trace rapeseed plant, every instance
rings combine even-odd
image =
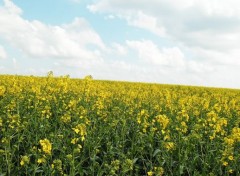
[[[21,76],[14,76],[4,75],[0,76],[0,175],[110,175],[236,175],[240,175],[240,155],[239,151],[240,139],[240,90],[197,87],[165,85],[103,81],[94,80],[89,76],[82,80],[78,79],[70,79],[69,76],[55,77],[50,71],[47,77]]]
[[[40,144],[43,152],[49,155],[51,155],[52,146],[51,142],[47,139],[46,138],[44,139],[39,141]]]

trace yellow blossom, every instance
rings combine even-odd
[[[162,176],[164,173],[164,169],[161,167],[154,167],[154,170],[156,174],[156,176]]]
[[[46,161],[46,160],[43,156],[41,159],[40,157],[37,161],[38,164],[45,163]]]
[[[227,158],[232,161],[233,159],[234,161],[234,157],[232,155]]]
[[[77,143],[79,139],[77,138],[73,138],[71,141],[72,144],[76,144]]]
[[[169,120],[167,116],[165,115],[159,115],[155,117],[157,122],[160,123],[163,130],[168,126],[169,122]]]
[[[47,139],[46,138],[42,140],[40,140],[40,144],[42,148],[43,152],[45,152],[45,153],[50,155],[51,154],[52,146],[51,142]]]
[[[82,142],[84,139],[85,141],[85,136],[87,133],[86,129],[86,125],[84,124],[79,124],[74,128],[72,128],[77,135],[78,133],[81,137]]]
[[[166,142],[164,146],[168,151],[174,149],[174,143],[172,142]]]
[[[153,176],[154,174],[154,172],[150,171],[148,173],[147,171],[147,176]]]
[[[25,164],[29,164],[30,158],[27,156],[22,156],[20,163],[21,166],[24,166]]]
[[[0,96],[1,96],[5,93],[6,89],[4,86],[0,86]]]
[[[228,164],[228,162],[224,161],[223,164],[223,166],[227,166]]]

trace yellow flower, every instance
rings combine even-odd
[[[174,149],[174,143],[172,142],[166,142],[164,146],[168,151]]]
[[[38,164],[45,163],[46,161],[46,160],[43,156],[41,159],[40,157],[37,161]]]
[[[159,115],[155,117],[157,122],[161,124],[163,130],[164,129],[168,126],[169,123],[169,120],[167,116],[165,115]]]
[[[72,144],[76,144],[77,143],[79,139],[77,138],[73,138],[71,141]]]
[[[53,165],[51,165],[53,169],[55,169],[59,171],[62,171],[62,161],[59,159],[55,159],[52,164]]]
[[[209,139],[212,140],[215,138],[215,132],[213,135],[209,136]]]
[[[22,160],[21,159],[20,165],[23,166],[24,165],[24,161]]]
[[[40,144],[42,148],[43,152],[45,152],[45,153],[50,155],[51,154],[52,146],[51,142],[47,139],[45,138],[44,140],[40,140]]]
[[[235,141],[239,142],[240,140],[240,128],[234,127],[232,130],[232,136]]]
[[[82,142],[84,139],[85,141],[85,135],[87,134],[86,129],[86,125],[84,124],[79,124],[74,128],[72,128],[77,135],[78,133],[81,137]]]
[[[232,161],[233,160],[234,160],[233,156],[232,155],[227,158]]]
[[[147,176],[153,176],[154,172],[150,171],[148,173],[147,171]]]
[[[20,163],[21,166],[24,166],[25,164],[29,164],[29,162],[30,160],[28,156],[22,156]]]
[[[228,164],[228,162],[224,161],[223,164],[223,166],[227,166]]]
[[[186,122],[182,121],[181,124],[181,129],[183,130],[180,130],[184,133],[188,132],[187,131],[187,127]]]
[[[165,135],[167,136],[164,136],[164,139],[165,141],[171,139],[169,135]]]
[[[1,96],[5,93],[6,89],[4,86],[0,86],[0,96]]]
[[[228,146],[232,146],[234,144],[234,140],[230,138],[225,137],[224,140],[224,141]]]
[[[164,169],[161,167],[154,167],[154,170],[157,176],[162,176],[164,173]]]
[[[67,123],[71,121],[71,116],[68,114],[63,115],[61,118],[60,118],[62,122]]]

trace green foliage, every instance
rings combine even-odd
[[[88,76],[82,80],[72,79],[68,76],[56,78],[50,71],[47,77],[0,76],[0,175],[114,175],[196,175],[239,175],[240,165],[240,90],[235,90],[150,84],[102,81],[97,81]]]

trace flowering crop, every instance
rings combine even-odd
[[[59,77],[53,77],[52,73],[45,77],[0,75],[0,175],[156,175],[240,175],[240,90],[152,84],[102,81],[92,80],[92,76],[84,79],[71,79],[67,76]]]

